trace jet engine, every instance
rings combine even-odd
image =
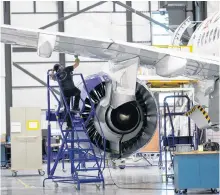
[[[102,150],[105,148],[108,156],[111,157],[126,157],[130,155],[147,144],[151,139],[155,132],[157,125],[157,105],[154,96],[149,90],[147,86],[139,81],[136,82],[136,86],[135,101],[129,101],[121,105],[114,109],[109,102],[118,100],[111,98],[112,84],[112,80],[108,75],[103,73],[103,74],[94,75],[90,76],[85,79],[87,90],[82,82],[77,86],[81,91],[81,100],[80,106],[83,111],[82,116],[85,122],[87,133],[92,143],[98,148]],[[91,117],[92,106],[91,107],[91,101],[96,112]],[[103,134],[105,138],[105,146],[102,138]],[[89,92],[90,98],[88,95]]]

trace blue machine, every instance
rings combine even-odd
[[[3,144],[1,144],[1,166],[6,166],[7,162],[6,156],[6,152],[5,145]]]
[[[198,189],[199,188],[206,188],[211,189],[212,193],[217,193],[217,189],[215,189],[220,187],[219,174],[220,176],[219,167],[219,153],[217,152],[197,152],[193,151],[193,152],[180,153],[176,153],[174,157],[174,178],[175,192],[178,193],[186,193],[187,189],[194,188]]]
[[[10,143],[1,143],[1,167],[10,168],[10,162],[11,154]]]
[[[77,190],[80,190],[80,183],[102,183],[104,189],[104,180],[102,172],[105,167],[105,148],[101,151],[99,151],[99,159],[96,154],[98,152],[94,150],[93,144],[89,138],[88,134],[85,127],[86,123],[90,120],[90,117],[96,117],[96,115],[93,102],[91,101],[89,92],[88,92],[86,84],[82,74],[74,74],[73,76],[77,75],[81,77],[83,83],[90,101],[91,106],[92,108],[88,118],[85,122],[81,115],[83,111],[83,106],[80,113],[76,114],[70,111],[70,109],[63,94],[63,91],[60,85],[59,79],[57,79],[59,85],[60,91],[60,97],[68,109],[60,112],[61,103],[59,99],[50,85],[49,73],[50,71],[48,69],[47,80],[48,109],[47,111],[48,129],[47,144],[48,142],[47,153],[47,173],[48,177],[43,181],[43,186],[45,186],[45,180],[51,179],[58,187],[58,182],[63,183],[69,183],[76,184]],[[51,128],[50,121],[57,121],[59,125],[62,138],[62,142],[58,152],[57,156],[53,165],[51,159]],[[67,152],[70,159],[71,169],[70,173],[66,176],[56,176],[55,171],[57,167],[59,161],[64,159]],[[52,112],[50,102],[51,96],[50,98],[51,93],[57,101],[58,105],[58,110]],[[68,116],[72,123],[72,129],[65,129],[63,125],[67,118]],[[102,140],[103,146],[105,147],[105,139],[103,133]],[[90,166],[85,166],[85,162],[89,162]],[[63,164],[63,170],[64,168],[64,162]],[[92,174],[88,174],[89,171]]]

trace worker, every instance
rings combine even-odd
[[[70,110],[71,110],[75,113],[77,113],[80,111],[79,106],[80,97],[81,91],[74,85],[73,78],[72,79],[73,72],[79,65],[80,60],[79,60],[78,56],[75,56],[75,63],[71,66],[65,67],[59,64],[55,64],[52,71],[51,76],[54,80],[54,74],[57,73],[57,78],[59,79],[62,90],[66,100],[67,106],[69,106]],[[70,128],[72,125],[69,116],[67,116],[67,128]],[[70,108],[71,97],[75,96],[73,97],[75,97],[73,109]],[[64,103],[65,109],[66,111],[66,106]]]

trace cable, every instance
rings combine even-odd
[[[118,185],[127,185],[127,183],[122,184],[124,183],[117,184],[114,180],[111,173],[110,168],[108,163],[107,165],[110,176],[111,179],[113,183],[111,184],[104,184],[107,185],[114,185],[119,189],[123,189],[138,190],[142,189],[145,190],[161,190],[159,191],[166,190],[172,190],[172,191],[175,189],[167,188],[143,188],[137,187],[139,188],[127,187],[123,187]],[[140,182],[138,183],[129,183],[132,184],[140,184]],[[143,184],[146,182],[141,183]],[[151,183],[149,182],[150,183],[145,183],[147,184]],[[161,182],[156,182],[159,183]],[[166,185],[167,187],[167,182]],[[154,181],[153,183],[155,183]]]

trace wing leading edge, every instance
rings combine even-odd
[[[39,39],[42,34],[50,36],[54,36],[55,43],[52,49],[56,52],[65,53],[93,58],[108,60],[119,62],[137,57],[140,57],[140,65],[149,65],[155,67],[158,75],[163,76],[173,76],[182,75],[199,79],[211,79],[219,76],[220,57],[211,56],[200,56],[192,53],[156,48],[139,44],[130,43],[119,41],[114,41],[110,39],[99,39],[84,37],[75,37],[72,35],[58,32],[54,33],[38,29],[34,30],[14,27],[9,25],[1,25],[1,42],[8,44],[12,44],[38,49]]]

